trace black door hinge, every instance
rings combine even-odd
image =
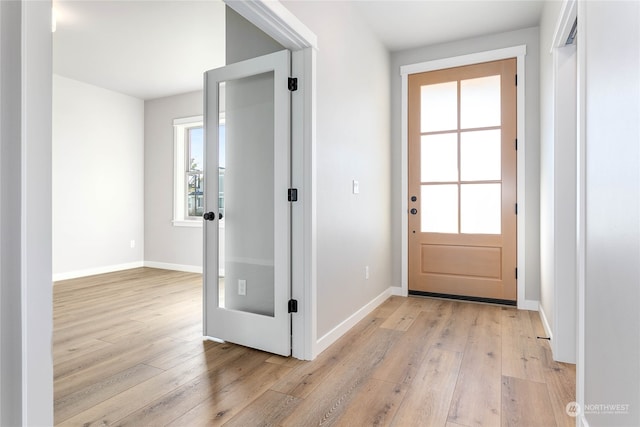
[[[517,281],[518,277],[518,268],[515,268],[515,278]]]
[[[288,313],[297,313],[298,311],[298,301],[294,299],[290,299],[288,302]]]
[[[518,77],[516,73],[515,78],[515,86],[519,85],[518,84]]]
[[[518,205],[516,202],[515,207],[515,214],[518,215]]]
[[[298,190],[295,188],[289,188],[288,191],[288,201],[291,202],[297,202],[298,200]]]
[[[297,91],[298,89],[298,80],[297,78],[289,77],[288,80],[288,87],[289,91]]]
[[[518,148],[518,140],[516,137],[515,142],[515,149],[517,152]]]

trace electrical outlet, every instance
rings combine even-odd
[[[130,246],[132,249],[135,248],[136,243],[135,240],[131,240],[130,242]]]
[[[238,295],[246,295],[246,280],[242,279],[239,279],[238,282]]]
[[[370,277],[369,266],[365,266],[365,279],[367,279],[367,281]]]

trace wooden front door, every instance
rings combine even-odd
[[[437,294],[514,302],[516,298],[517,235],[516,172],[516,58],[410,75],[408,99],[409,163],[408,226],[409,240],[409,292],[416,294]]]

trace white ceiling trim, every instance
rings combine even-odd
[[[224,0],[225,4],[230,7],[263,31],[286,48],[293,51],[311,47],[315,49],[318,49],[317,36],[294,15],[278,1],[252,0]]]
[[[550,52],[553,53],[554,49],[560,47],[564,46],[571,31],[573,24],[577,17],[577,7],[576,0],[565,0],[562,7],[555,29],[552,44],[550,48]]]

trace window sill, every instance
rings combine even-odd
[[[172,222],[173,226],[178,227],[195,227],[202,228],[203,224],[202,219],[197,219],[199,220],[173,220]]]

